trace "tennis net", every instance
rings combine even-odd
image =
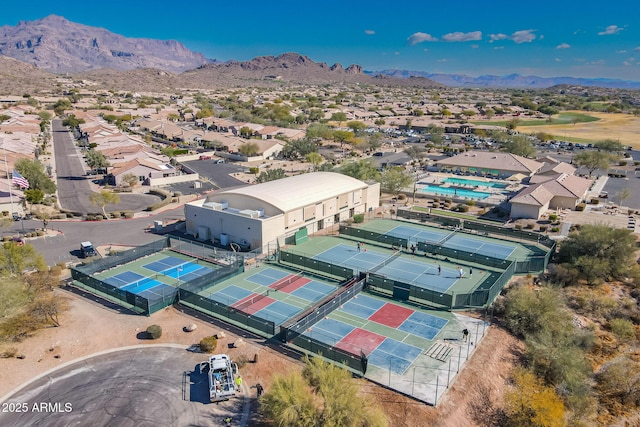
[[[250,306],[255,304],[260,301],[266,297],[269,291],[267,291],[264,293],[258,294],[250,298],[245,300],[241,303],[237,305],[232,307],[237,310],[242,311]]]
[[[275,290],[279,290],[283,288],[304,277],[304,272],[301,271],[293,275],[290,275],[273,283],[273,284],[269,285],[269,287]]]
[[[442,245],[454,236],[458,230],[459,229],[454,229],[451,233],[447,234],[444,238],[437,242],[438,245]]]
[[[402,253],[401,250],[398,250],[389,257],[381,262],[381,263],[375,266],[371,269],[369,271],[370,273],[374,273],[378,271],[392,262],[396,259],[400,257]]]

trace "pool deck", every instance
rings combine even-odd
[[[507,182],[503,180],[493,180],[481,177],[471,176],[464,176],[452,174],[435,172],[430,172],[421,176],[416,183],[416,194],[425,197],[440,197],[451,198],[461,202],[468,200],[473,200],[482,202],[493,205],[497,205],[507,200],[508,196],[508,192],[514,192],[519,190],[523,186],[519,183],[513,183],[506,188],[486,187],[477,188],[471,185],[467,186],[460,184],[442,183],[447,178],[470,179],[476,181]],[[445,188],[454,187],[463,188],[469,190],[476,190],[483,193],[491,193],[491,195],[485,198],[466,197],[448,194],[435,194],[424,190],[429,186],[427,185],[437,185]]]

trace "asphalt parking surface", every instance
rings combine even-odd
[[[207,375],[199,372],[199,363],[207,359],[206,355],[189,352],[182,348],[160,347],[150,347],[121,350],[88,358],[63,367],[30,383],[0,404],[0,425],[4,427],[45,426],[155,426],[222,426],[224,417],[231,416],[235,425],[240,425],[243,399],[239,398],[217,404],[211,404],[208,400]]]

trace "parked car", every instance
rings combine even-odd
[[[86,258],[91,257],[97,255],[97,253],[94,247],[91,242],[87,241],[83,242],[81,242],[80,247],[81,257]]]

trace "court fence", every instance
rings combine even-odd
[[[74,268],[86,274],[91,274],[105,270],[123,264],[133,261],[139,258],[159,252],[163,250],[169,246],[169,237],[164,237],[160,239],[147,244],[123,251],[112,252],[110,256],[103,258],[92,260],[89,262],[80,264]]]
[[[354,277],[342,283],[338,290],[313,306],[291,321],[283,323],[280,327],[280,338],[284,343],[321,356],[344,365],[355,371],[364,375],[366,371],[367,360],[365,354],[354,354],[336,347],[337,342],[333,342],[333,345],[316,339],[309,336],[303,335],[307,330],[351,299],[363,290],[366,281],[364,277],[358,278]],[[326,341],[333,341],[327,337]]]
[[[113,255],[71,268],[71,275],[74,285],[90,292],[96,293],[135,311],[142,314],[150,315],[157,311],[175,303],[178,296],[178,287],[160,287],[147,290],[141,295],[108,283],[95,277],[95,273],[134,261],[145,256],[160,252],[168,248],[175,249],[175,241],[172,246],[173,237],[167,237],[126,251],[118,252]],[[219,267],[212,271],[189,282],[185,282],[182,286],[189,285],[191,289],[201,289],[240,272],[242,268],[242,260],[236,257],[225,264],[217,263]],[[157,272],[154,277],[165,274],[166,272]],[[190,255],[198,259],[194,253]],[[176,282],[174,277],[171,282]]]
[[[199,311],[235,325],[253,332],[264,337],[269,338],[273,337],[276,332],[275,323],[246,313],[230,306],[206,297],[186,288],[179,289],[179,303]]]
[[[342,279],[350,278],[354,276],[354,270],[345,266],[338,265],[320,260],[316,258],[309,257],[295,253],[284,251],[280,251],[280,261],[286,263],[298,266],[310,270],[326,274],[334,277],[338,277]]]
[[[359,238],[357,239],[381,243],[390,246],[401,247],[408,248],[408,240],[404,238],[400,238],[381,233],[341,224],[339,228],[339,234]]]

